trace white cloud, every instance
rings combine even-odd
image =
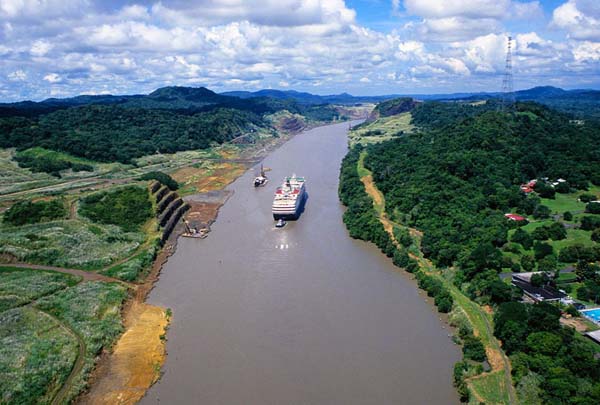
[[[171,84],[205,86],[218,90],[237,88],[286,87],[322,93],[371,89],[377,93],[457,90],[469,75],[469,89],[498,88],[504,64],[508,18],[539,17],[539,2],[467,0],[394,2],[405,24],[390,32],[378,31],[358,24],[355,13],[341,0],[163,0],[133,1],[118,9],[111,9],[111,2],[63,0],[0,0],[0,87],[3,99],[44,98],[52,93],[68,95],[93,92],[131,93],[148,92],[158,87]],[[584,17],[589,25],[598,18],[596,2],[574,0],[576,15],[559,20],[572,40],[546,39],[543,32],[515,32],[515,75],[536,85],[554,73],[566,76],[571,70],[587,80],[598,71],[598,42],[578,40],[567,28]]]
[[[579,0],[570,0],[554,10],[551,24],[555,27],[566,30],[571,38],[578,40],[600,41],[600,6],[598,2]]]
[[[27,78],[27,74],[22,70],[17,70],[8,74],[8,79],[11,81],[25,81]]]
[[[57,83],[61,81],[61,77],[57,74],[55,73],[52,73],[45,75],[43,79],[48,82],[51,83]]]
[[[53,45],[48,42],[49,41],[41,40],[36,40],[32,45],[30,51],[31,54],[35,56],[43,56],[45,55],[52,49]]]
[[[461,40],[469,40],[482,35],[502,32],[502,22],[508,19],[524,19],[533,20],[539,18],[543,15],[539,2],[519,2],[508,0],[404,0],[404,7],[409,15],[420,17],[421,21],[407,23],[406,27],[414,32],[415,37],[426,39],[430,41],[449,42]]]

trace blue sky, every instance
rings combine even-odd
[[[400,93],[409,94],[499,90],[501,86],[507,35],[513,35],[514,88],[551,85],[567,88],[600,88],[600,2],[596,0],[560,0],[538,1],[497,0],[112,0],[0,0],[0,101],[35,100],[84,94],[121,94],[146,93],[166,85],[205,86],[217,91],[271,88],[292,89],[322,94],[347,92],[358,95]]]

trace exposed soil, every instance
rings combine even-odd
[[[127,329],[115,346],[109,361],[103,362],[104,370],[99,369],[97,373],[103,372],[104,378],[98,378],[89,393],[80,402],[86,404],[132,404],[137,402],[142,398],[146,391],[160,376],[160,368],[164,361],[165,356],[164,335],[168,322],[166,311],[162,308],[154,306],[135,300],[129,309],[126,319]]]
[[[165,335],[169,320],[165,309],[144,303],[159,276],[163,265],[176,250],[177,240],[184,230],[183,224],[179,222],[156,259],[148,276],[142,284],[137,284],[132,296],[123,309],[123,317],[126,330],[114,347],[112,353],[103,353],[90,380],[90,390],[79,397],[78,402],[86,404],[132,404],[138,402],[144,395],[147,389],[160,378],[160,371],[166,357],[165,346]],[[210,169],[190,166],[178,170],[171,175],[176,181],[192,185],[197,193],[183,198],[192,207],[186,212],[185,217],[191,225],[199,228],[210,227],[218,215],[218,211],[231,194],[223,189],[270,152],[291,137],[287,135],[251,149],[247,149],[240,157],[236,152],[220,151],[221,159],[212,162]]]

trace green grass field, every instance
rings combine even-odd
[[[71,275],[53,272],[26,269],[10,267],[0,267],[0,312],[22,305],[27,304],[38,298],[55,292],[77,284],[80,280],[79,278]]]
[[[76,339],[55,320],[46,314],[30,307],[22,307],[0,312],[0,404],[43,404],[50,403],[54,395],[60,388],[70,372],[77,356],[78,348]]]
[[[349,139],[351,146],[359,142],[364,144],[381,142],[393,138],[401,131],[405,133],[410,133],[414,130],[414,126],[411,124],[412,116],[410,112],[408,112],[388,117],[380,118],[370,123],[366,123],[355,129],[349,133]]]
[[[479,400],[483,399],[485,404],[510,404],[510,399],[508,396],[508,390],[502,388],[505,384],[505,372],[502,370],[496,372],[483,375],[469,380],[469,384],[476,397],[471,399],[470,403],[476,404],[480,404]]]
[[[34,224],[16,227],[0,224],[0,253],[10,255],[23,262],[84,269],[98,269],[108,265],[133,253],[146,240],[143,232],[125,232],[117,226],[111,225],[92,224],[81,220],[61,220],[38,224]]]
[[[80,337],[85,344],[85,352],[84,365],[81,373],[77,375],[66,399],[71,399],[86,387],[89,374],[93,368],[97,354],[104,347],[111,347],[123,330],[121,320],[120,309],[127,295],[127,288],[117,283],[93,282],[84,282],[75,286],[38,300],[36,307],[54,316],[62,321]]]

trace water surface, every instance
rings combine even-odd
[[[350,239],[342,221],[343,208],[338,201],[337,192],[340,162],[347,150],[346,132],[348,123],[314,129],[298,135],[264,160],[264,166],[273,169],[267,174],[271,180],[266,187],[257,189],[252,186],[254,170],[248,172],[229,187],[235,193],[222,208],[209,237],[203,240],[180,239],[177,251],[170,259],[149,299],[150,303],[171,308],[173,316],[168,338],[164,376],[146,395],[143,403],[256,404],[443,404],[459,403],[451,383],[453,363],[460,358],[459,350],[451,341],[437,313],[418,292],[413,281],[399,271],[373,245]],[[273,193],[283,177],[294,173],[307,177],[308,198],[302,218],[281,229],[275,229],[270,209]]]

